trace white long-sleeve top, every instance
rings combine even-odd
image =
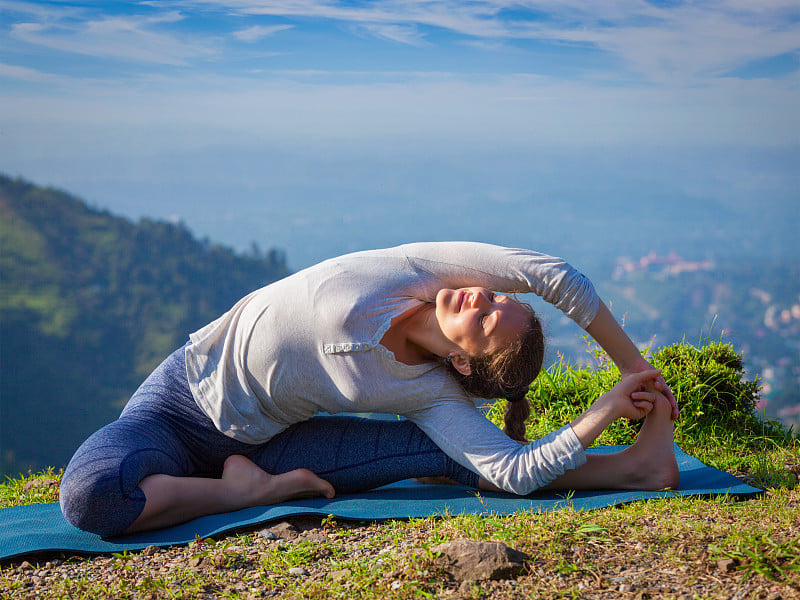
[[[586,328],[597,312],[599,299],[590,281],[561,259],[531,251],[467,242],[414,243],[384,250],[358,252],[322,262],[246,295],[221,317],[191,335],[185,354],[190,387],[198,404],[223,434],[246,443],[263,443],[287,427],[321,413],[366,412],[398,414],[412,420],[450,457],[504,490],[523,495],[549,483],[569,469],[582,465],[587,460],[581,443],[568,425],[539,440],[520,446],[484,417],[454,378],[439,364],[408,365],[395,360],[393,353],[379,343],[395,317],[423,302],[433,302],[439,289],[478,286],[501,292],[536,293]]]

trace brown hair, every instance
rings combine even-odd
[[[533,309],[525,303],[520,303],[530,312],[529,327],[516,341],[499,351],[492,354],[470,357],[471,375],[463,375],[450,364],[449,359],[445,361],[450,371],[469,395],[485,399],[504,398],[508,400],[504,415],[504,432],[515,441],[525,442],[525,422],[530,414],[530,404],[526,396],[529,386],[538,375],[541,369],[544,353],[544,338],[541,323]]]

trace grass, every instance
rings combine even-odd
[[[588,512],[566,510],[544,514],[520,513],[507,517],[466,515],[376,523],[337,523],[332,517],[295,522],[301,532],[298,538],[270,540],[255,531],[214,540],[199,540],[187,546],[91,558],[57,555],[0,563],[0,597],[60,598],[461,598],[663,598],[682,599],[749,598],[800,598],[800,445],[792,433],[752,415],[755,387],[744,379],[727,349],[677,349],[653,361],[679,356],[683,362],[664,374],[681,399],[683,414],[675,435],[681,445],[703,461],[728,470],[765,490],[764,496],[741,502],[726,496],[709,499],[685,497],[646,501]],[[457,538],[500,542],[529,554],[526,572],[515,580],[456,582],[437,566],[431,548],[440,542]],[[531,391],[539,422],[529,424],[529,435],[556,422],[563,423],[598,391],[611,386],[619,375],[606,365],[587,371],[561,365],[552,368]],[[51,471],[12,478],[0,486],[0,507],[57,501],[59,473]],[[635,436],[636,424],[620,423],[600,443],[627,443]],[[500,402],[489,416],[497,418],[502,407]]]

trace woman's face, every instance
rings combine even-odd
[[[530,325],[530,313],[522,304],[505,295],[501,295],[480,287],[456,289],[442,289],[437,293],[435,311],[437,321],[444,336],[472,356],[491,354],[517,340]]]

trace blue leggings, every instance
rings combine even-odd
[[[293,425],[264,444],[252,445],[234,440],[222,434],[196,404],[189,388],[186,374],[184,352],[182,348],[172,354],[152,373],[131,398],[118,420],[102,428],[81,445],[67,466],[60,488],[61,509],[67,520],[78,528],[105,536],[120,535],[137,519],[145,504],[145,496],[138,483],[153,473],[180,476],[220,477],[225,459],[234,454],[244,454],[267,472],[277,474],[305,467],[332,484],[337,493],[362,491],[411,477],[443,476],[475,488],[479,476],[451,460],[413,423],[405,420],[383,421],[351,417],[318,417]]]

